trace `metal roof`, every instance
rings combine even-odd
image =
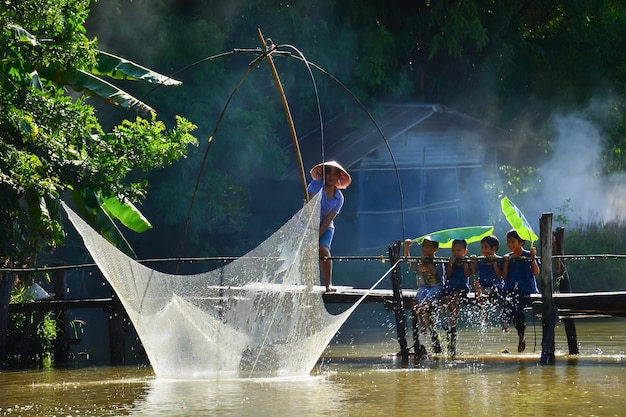
[[[392,149],[394,140],[414,140],[422,134],[432,137],[467,138],[466,145],[471,147],[480,142],[483,149],[490,148],[497,150],[499,161],[503,163],[512,163],[519,155],[519,147],[512,134],[502,129],[454,111],[444,106],[432,104],[424,105],[382,105],[383,112],[375,118],[376,124],[363,112],[350,111],[323,123],[323,152],[322,159],[322,136],[319,128],[300,137],[299,146],[306,172],[322,160],[336,160],[347,169],[361,161],[373,152],[389,153],[384,138]],[[297,178],[298,167],[294,168],[287,176]],[[405,163],[409,160],[410,156],[402,155]],[[402,135],[410,130],[412,134]]]

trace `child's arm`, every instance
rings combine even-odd
[[[328,229],[331,223],[337,215],[337,213],[335,212],[330,212],[324,219],[321,224],[320,226],[319,233],[320,236],[324,234]]]
[[[471,275],[476,275],[477,273],[476,259],[477,259],[476,255],[471,255],[470,258],[470,263]]]
[[[532,247],[531,249],[530,247],[530,251],[532,262],[532,271],[534,276],[538,276],[540,273],[539,267],[536,258],[536,248]]]
[[[493,266],[496,277],[501,278],[502,278],[503,274],[503,272],[501,268],[499,263],[494,258],[493,262]]]
[[[501,275],[503,280],[506,280],[508,276],[509,258],[508,254],[507,256],[506,254],[504,257],[503,269],[502,267]]]
[[[463,265],[464,269],[464,275],[466,278],[470,276],[471,274],[471,269],[469,263],[465,262]]]
[[[446,276],[451,276],[453,272],[453,267],[456,259],[454,255],[449,258],[449,261],[446,267]]]

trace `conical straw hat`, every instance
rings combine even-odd
[[[323,178],[323,166],[331,166],[340,169],[340,177],[336,185],[338,189],[344,189],[348,187],[351,183],[351,178],[347,171],[338,163],[335,161],[326,161],[315,166],[311,169],[310,173],[313,180],[318,180]]]

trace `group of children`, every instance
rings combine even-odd
[[[436,317],[443,308],[447,313],[447,320],[441,324],[447,330],[448,349],[451,356],[456,356],[456,334],[460,309],[470,290],[469,280],[473,275],[478,278],[473,284],[482,323],[487,324],[487,304],[497,304],[502,306],[500,318],[503,332],[507,332],[512,321],[518,333],[518,352],[525,351],[525,322],[524,307],[529,304],[530,294],[537,293],[536,276],[540,274],[535,248],[528,251],[523,248],[525,242],[515,230],[510,230],[505,237],[510,252],[500,259],[496,255],[500,245],[496,236],[489,236],[481,239],[481,257],[467,257],[467,242],[462,239],[453,241],[450,258],[445,265],[434,259],[439,246],[437,242],[429,240],[422,241],[422,254],[419,260],[411,262],[411,270],[416,272],[418,288],[414,308],[414,314],[420,330],[424,336],[430,332],[433,352],[442,353],[441,343],[437,329]],[[318,164],[310,170],[312,182],[308,184],[307,191],[310,198],[322,191],[320,215],[319,242],[320,263],[326,291],[332,291],[332,262],[330,258],[330,248],[334,233],[334,220],[343,206],[344,198],[341,191],[350,185],[352,179],[345,169],[334,160]],[[425,348],[416,342],[415,353],[424,354]],[[404,254],[408,256],[408,245]]]
[[[503,257],[497,257],[496,253],[499,248],[499,239],[495,236],[486,236],[481,241],[481,256],[467,256],[467,241],[460,239],[453,241],[451,249],[451,256],[445,264],[434,258],[439,246],[437,242],[425,239],[421,246],[421,258],[410,262],[410,269],[417,274],[417,291],[413,311],[419,331],[423,336],[430,333],[433,353],[442,353],[441,340],[437,330],[439,313],[443,311],[446,318],[440,325],[446,330],[449,356],[456,357],[456,342],[457,326],[460,309],[470,290],[470,277],[477,277],[473,284],[482,325],[487,326],[487,309],[489,305],[501,305],[500,320],[503,332],[508,332],[511,321],[518,332],[518,352],[525,351],[525,319],[524,308],[530,303],[530,294],[537,293],[536,277],[539,273],[539,262],[536,257],[536,249],[524,250],[525,241],[514,229],[506,233],[506,241],[510,252]],[[416,336],[415,353],[421,355],[425,354],[425,347],[417,342]],[[405,255],[409,254],[406,248]]]

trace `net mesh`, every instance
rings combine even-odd
[[[172,275],[153,270],[126,256],[103,238],[68,207],[64,206],[70,220],[82,237],[89,252],[123,304],[140,338],[157,377],[178,379],[205,378],[295,376],[308,374],[312,370],[325,348],[358,303],[339,315],[328,314],[322,299],[323,288],[319,286],[318,230],[319,224],[319,194],[264,242],[244,256],[218,269],[196,275]]]

